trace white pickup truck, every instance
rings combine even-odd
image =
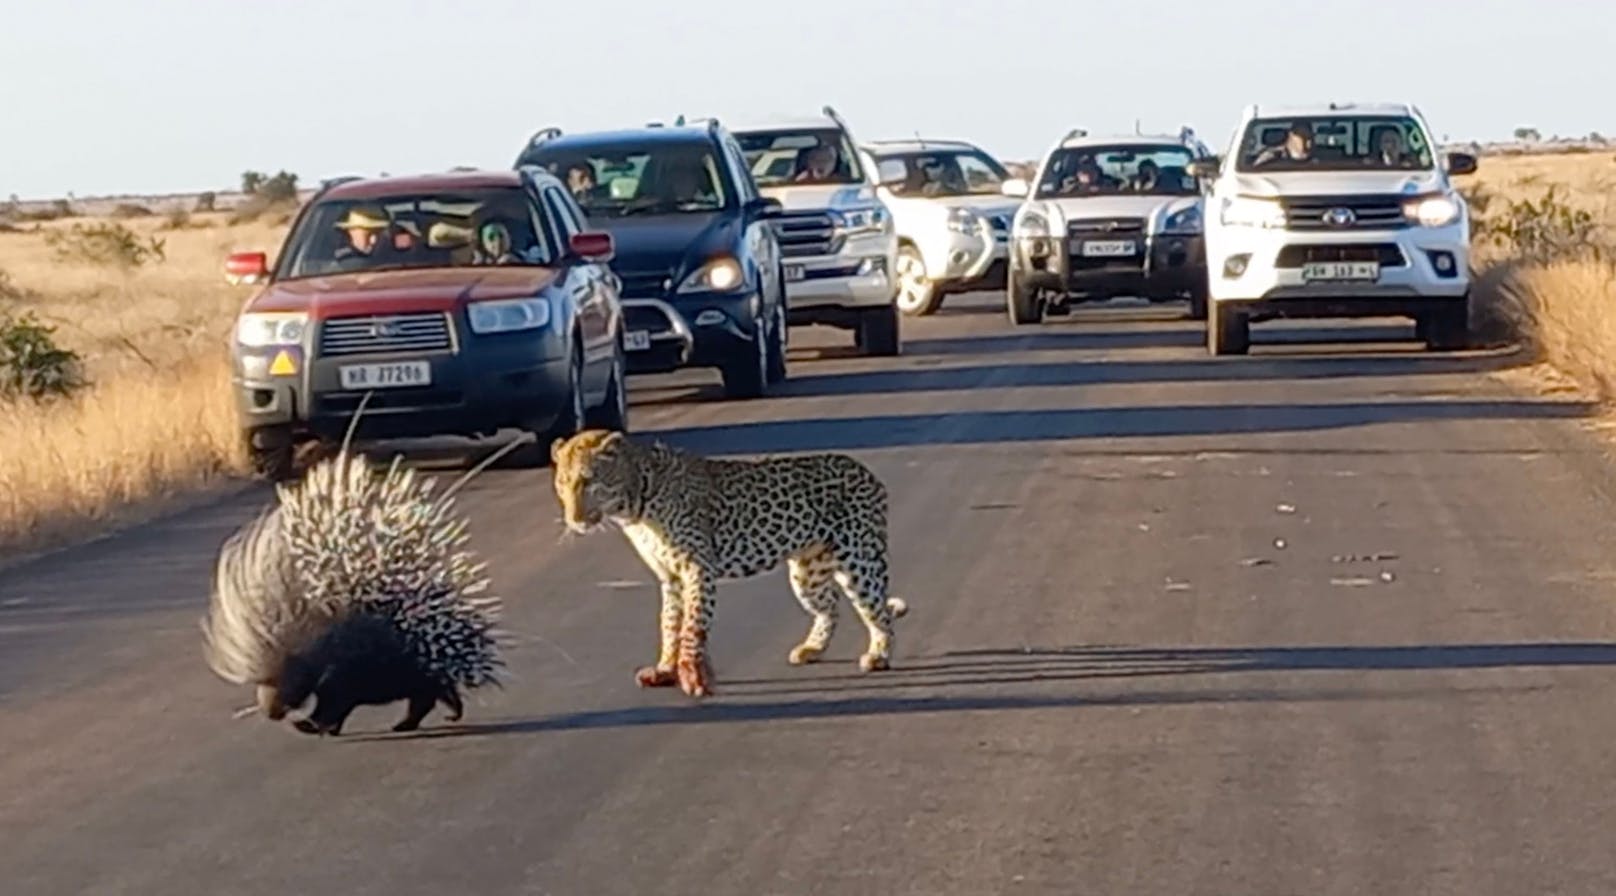
[[[1433,349],[1462,348],[1468,336],[1470,218],[1467,205],[1449,178],[1476,170],[1475,157],[1461,153],[1440,154],[1424,116],[1412,104],[1329,104],[1283,107],[1246,107],[1225,156],[1199,162],[1195,172],[1209,182],[1205,228],[1210,298],[1208,345],[1211,355],[1247,353],[1250,323],[1279,318],[1348,318],[1403,316],[1414,318],[1416,336]]]
[[[898,234],[897,274],[899,311],[912,317],[935,313],[948,294],[1004,288],[1010,223],[1019,202],[1003,195],[1001,186],[1011,176],[1002,164],[975,145],[960,141],[918,138],[905,140],[874,141],[863,146],[867,167],[874,169],[883,185],[878,193],[892,213]]]
[[[785,211],[774,220],[787,280],[788,323],[795,325],[821,324],[854,331],[857,348],[869,355],[900,354],[899,314],[896,305],[897,282],[894,276],[898,243],[890,212],[877,194],[877,176],[863,161],[848,127],[829,105],[819,118],[728,124],[762,195],[780,201]]]

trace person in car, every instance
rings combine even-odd
[[[1149,192],[1157,189],[1160,183],[1160,171],[1158,166],[1152,159],[1145,159],[1139,164],[1133,185],[1138,192]]]
[[[370,265],[374,254],[383,234],[390,229],[391,223],[386,214],[376,207],[351,207],[344,217],[335,224],[336,229],[344,231],[348,241],[333,254],[333,262],[336,269],[341,271],[361,269]]]
[[[819,144],[807,150],[804,160],[804,168],[792,179],[796,182],[825,182],[835,177],[838,160],[838,153],[835,147],[827,144]]]
[[[520,260],[513,250],[513,240],[509,226],[502,220],[495,219],[485,222],[478,230],[477,251],[474,260],[475,264],[485,265],[514,263]]]
[[[578,163],[568,167],[566,179],[568,188],[576,200],[581,201],[590,198],[597,185],[592,167],[584,163]]]
[[[1310,124],[1304,121],[1292,123],[1282,144],[1268,148],[1259,153],[1253,161],[1253,165],[1263,165],[1282,160],[1299,162],[1311,160],[1314,141],[1314,133]]]
[[[686,162],[671,166],[668,170],[666,186],[668,200],[677,205],[688,203],[711,203],[717,200],[711,189],[711,183],[704,168],[697,162]]]
[[[1378,132],[1375,150],[1369,161],[1375,165],[1385,167],[1401,167],[1407,158],[1403,138],[1397,129],[1390,127],[1385,127]]]

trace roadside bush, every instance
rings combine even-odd
[[[38,401],[68,396],[87,385],[82,376],[82,360],[75,352],[60,347],[55,340],[55,328],[39,322],[31,311],[19,316],[0,314],[0,398],[11,399],[24,398]]]
[[[1591,259],[1596,261],[1606,256],[1609,248],[1600,244],[1600,222],[1592,212],[1575,206],[1564,200],[1561,185],[1551,185],[1539,198],[1505,199],[1498,205],[1495,197],[1478,187],[1465,192],[1473,212],[1473,237],[1479,243],[1496,247],[1519,261],[1546,265],[1564,261]]]
[[[111,222],[96,222],[88,224],[75,224],[68,230],[53,230],[45,235],[45,242],[60,261],[81,263],[105,267],[115,267],[127,270],[166,260],[164,240],[154,237],[143,240],[126,226]]]
[[[114,219],[128,219],[150,217],[154,214],[151,209],[139,204],[126,202],[117,204],[108,215]]]
[[[200,213],[207,213],[215,211],[217,199],[216,194],[211,191],[201,193],[197,197],[193,211]]]
[[[161,229],[171,231],[187,229],[193,225],[191,213],[183,208],[175,208],[167,214]]]

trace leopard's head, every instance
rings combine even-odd
[[[600,525],[606,517],[631,513],[636,508],[639,477],[635,472],[631,445],[622,432],[592,429],[580,432],[568,438],[555,440],[551,447],[555,490],[562,509],[565,525],[573,532],[584,533]]]

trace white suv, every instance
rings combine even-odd
[[[784,263],[790,325],[819,324],[853,330],[859,350],[871,355],[898,355],[900,348],[895,276],[897,237],[890,213],[878,196],[876,175],[863,164],[849,129],[828,105],[821,118],[732,125],[728,128],[741,147],[761,194],[781,202],[785,212],[773,219]]]
[[[1124,295],[1154,302],[1187,301],[1192,318],[1205,314],[1205,256],[1202,241],[1202,199],[1200,185],[1189,169],[1211,154],[1187,127],[1175,135],[1092,135],[1079,128],[1067,133],[1046,155],[1031,185],[1020,179],[1007,180],[1002,187],[1007,196],[1026,197],[1014,218],[1007,284],[1007,309],[1013,324],[1037,324],[1047,315],[1066,314],[1076,302],[1106,301]]]
[[[1247,106],[1226,155],[1197,165],[1197,174],[1210,180],[1205,223],[1209,287],[1208,348],[1213,355],[1247,353],[1250,323],[1277,318],[1413,317],[1418,337],[1435,349],[1464,347],[1468,333],[1470,220],[1467,206],[1449,177],[1475,171],[1475,157],[1457,152],[1443,158],[1419,109],[1407,104],[1331,104],[1276,108]]]
[[[904,140],[875,141],[863,146],[867,167],[875,171],[883,185],[878,194],[893,216],[898,235],[897,275],[899,311],[909,316],[926,316],[938,310],[947,294],[1004,287],[1010,221],[1019,203],[1002,195],[1002,184],[1012,177],[1003,165],[972,143],[918,138]]]

